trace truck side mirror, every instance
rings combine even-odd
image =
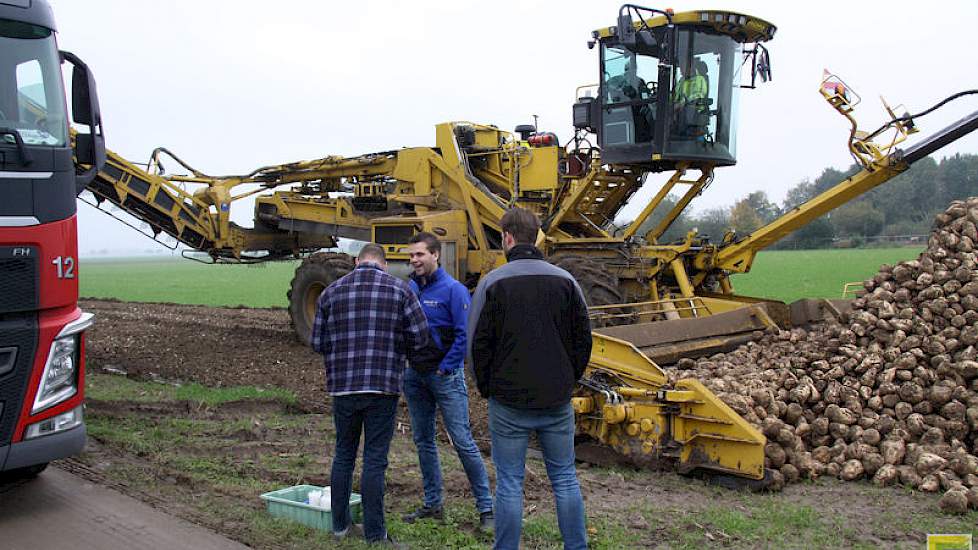
[[[70,52],[61,51],[62,58],[72,64],[72,118],[75,123],[89,126],[89,134],[75,134],[75,155],[79,163],[89,165],[88,169],[76,177],[76,192],[80,193],[94,178],[98,171],[104,166],[106,159],[106,151],[99,104],[94,76],[88,66],[79,58]]]
[[[72,107],[73,121],[80,124],[92,125],[101,118],[94,78],[87,66],[74,64],[72,76]]]

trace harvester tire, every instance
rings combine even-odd
[[[348,254],[319,252],[306,257],[296,270],[287,295],[289,306],[289,313],[296,336],[300,342],[309,345],[319,296],[326,287],[354,269],[354,260]]]
[[[618,278],[599,263],[588,257],[576,255],[557,255],[549,259],[552,264],[565,270],[572,275],[579,285],[585,296],[588,306],[595,306],[624,303],[624,301],[619,285]]]

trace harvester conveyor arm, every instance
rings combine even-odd
[[[330,156],[312,160],[263,167],[241,176],[209,176],[193,168],[167,150],[160,148],[154,151],[148,170],[129,162],[114,152],[107,151],[108,162],[87,187],[96,197],[96,207],[106,201],[149,225],[153,239],[164,232],[191,249],[207,253],[216,261],[263,261],[294,257],[323,248],[336,247],[336,238],[370,231],[371,218],[357,210],[348,196],[331,197],[330,193],[347,191],[356,184],[383,185],[385,198],[412,205],[421,214],[437,203],[467,209],[478,249],[488,253],[490,248],[484,228],[502,217],[506,205],[469,172],[467,161],[456,142],[456,123],[443,123],[436,127],[438,147],[414,147],[350,157]],[[234,201],[288,184],[290,189],[263,196],[266,218],[256,218],[254,228],[241,227],[231,221],[230,212]],[[163,176],[158,158],[162,152],[193,174]],[[479,259],[477,271],[490,269],[496,262],[496,254]],[[257,189],[234,195],[231,190],[241,185],[258,185]],[[202,186],[192,193],[181,188],[185,184]],[[298,223],[305,229],[292,229]]]
[[[882,162],[864,169],[808,201],[794,208],[770,223],[756,230],[747,236],[720,249],[712,266],[707,265],[710,256],[704,254],[696,259],[699,268],[713,267],[732,272],[744,273],[748,271],[756,254],[796,230],[836,208],[871,190],[907,170],[910,165],[943,147],[978,129],[978,110],[916,144],[902,152],[898,150],[884,158]]]
[[[912,164],[975,130],[978,129],[978,110],[959,120],[931,136],[907,148],[903,155],[904,159],[908,164]]]

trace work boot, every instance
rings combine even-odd
[[[440,521],[444,519],[443,506],[438,506],[434,507],[422,506],[422,507],[411,513],[405,515],[401,518],[405,523],[412,524],[421,519],[430,518],[435,519]]]
[[[488,511],[480,513],[479,526],[479,531],[486,534],[493,534],[494,530],[494,517],[492,511]]]

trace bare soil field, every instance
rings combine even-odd
[[[132,389],[133,395],[89,399],[90,444],[82,456],[63,462],[63,466],[92,480],[115,487],[150,504],[255,547],[334,547],[330,538],[305,530],[283,533],[281,524],[264,524],[259,492],[300,483],[327,485],[333,434],[320,357],[295,341],[285,309],[241,309],[86,300],[80,306],[98,316],[87,340],[89,368],[97,385],[119,377],[146,386],[197,383],[208,388],[248,387],[289,390],[297,399],[253,398],[210,404],[192,400],[155,399],[147,390]],[[754,494],[724,489],[666,472],[582,465],[579,470],[594,548],[691,548],[706,545],[740,548],[773,547],[922,547],[928,533],[975,532],[978,515],[942,516],[936,504],[938,497],[901,487],[878,487],[866,482],[847,483],[828,478],[791,484],[779,493]],[[387,503],[392,532],[415,548],[484,547],[491,542],[475,534],[476,517],[465,477],[446,437],[441,443],[450,524],[423,528],[401,524],[396,518],[419,504],[422,487],[404,402],[392,448]],[[551,494],[542,461],[528,462],[525,542],[529,548],[558,547]],[[473,431],[492,475],[484,401],[470,388]],[[456,530],[465,537],[445,539]]]

